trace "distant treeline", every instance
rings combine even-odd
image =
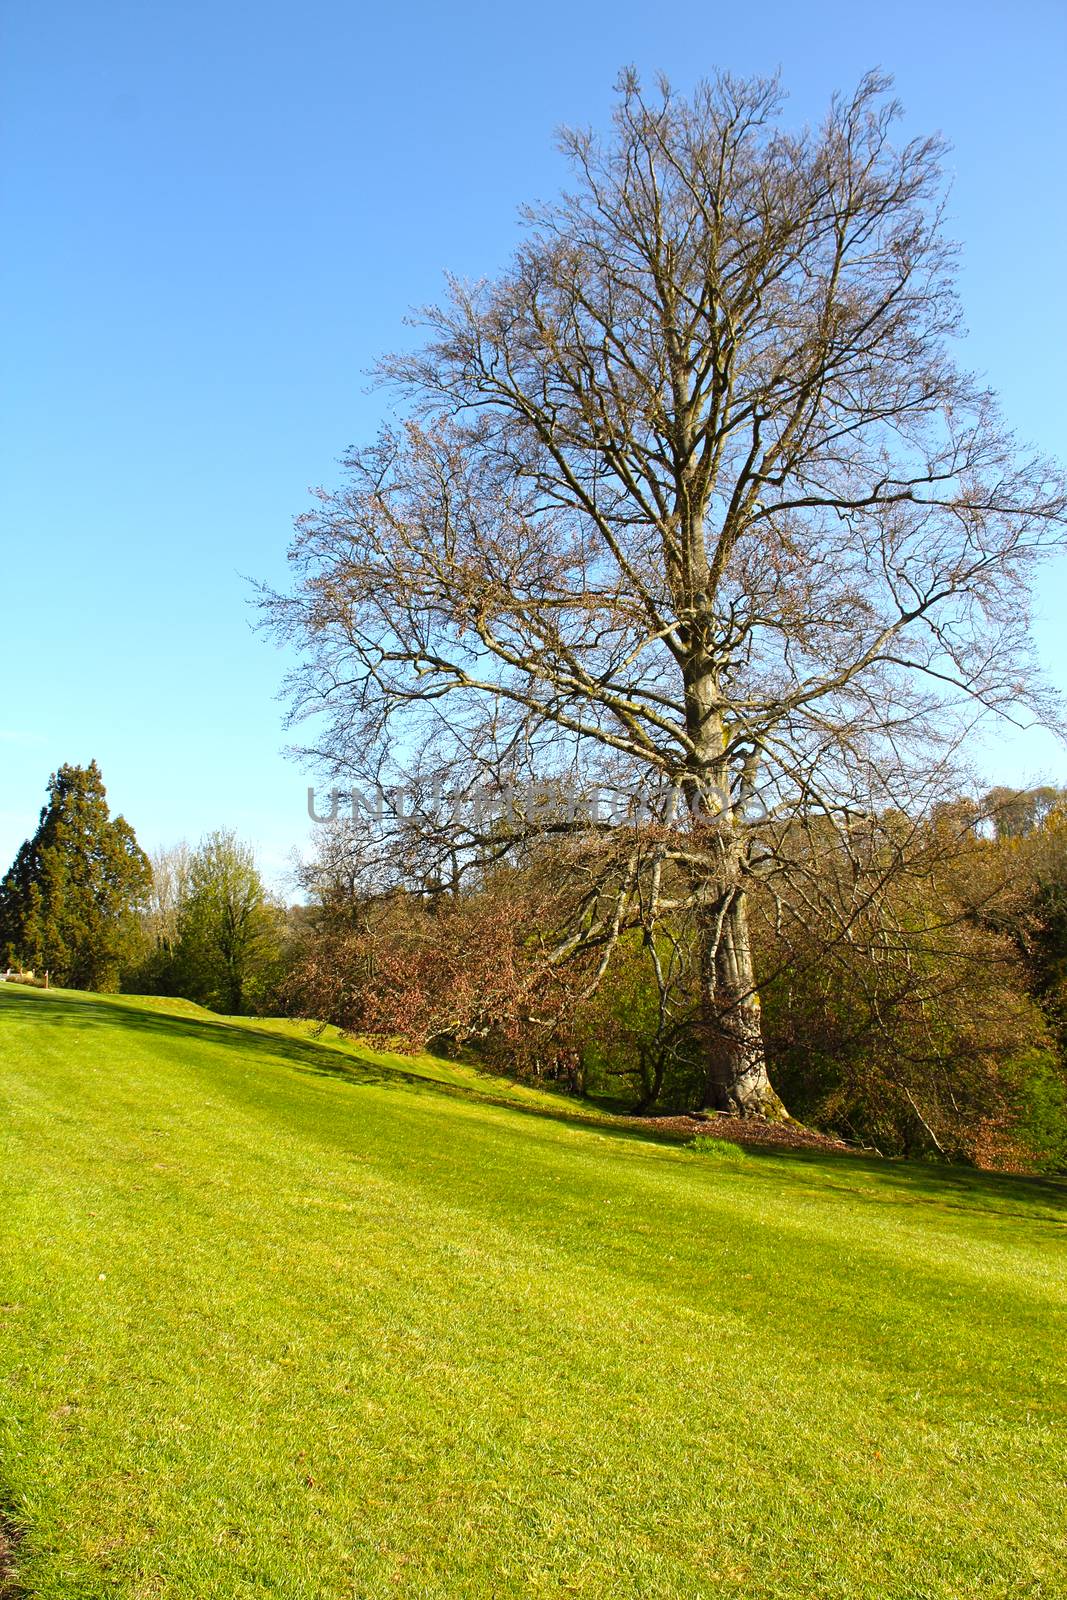
[[[890,1154],[941,1156],[992,1165],[1067,1170],[1067,790],[994,791],[982,801],[943,802],[922,823],[898,814],[855,819],[844,851],[839,828],[812,818],[775,847],[791,856],[794,882],[809,878],[811,916],[776,899],[773,876],[751,888],[749,909],[764,1036],[776,1086],[794,1118]],[[577,921],[592,884],[608,899],[624,853],[609,833],[501,847],[447,888],[421,879],[411,825],[396,832],[340,823],[322,831],[322,849],[305,876],[311,903],[295,927],[280,999],[287,1008],[375,1038],[474,1053],[485,1065],[633,1108],[674,1111],[703,1105],[709,1044],[702,1025],[700,948],[691,917],[663,918],[649,931],[636,904],[605,965],[594,946],[560,962],[557,934]],[[652,828],[648,845],[670,854]]]

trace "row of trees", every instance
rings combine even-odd
[[[241,1013],[261,1006],[280,978],[285,938],[285,911],[268,896],[250,848],[229,831],[214,831],[193,850],[184,844],[147,858],[124,817],[111,818],[99,766],[94,762],[87,767],[64,765],[49,779],[48,798],[34,836],[24,843],[0,886],[0,962],[48,974],[58,985],[105,991],[117,989],[185,996],[224,1012]]]
[[[778,845],[809,878],[813,903],[839,907],[832,924],[798,913],[775,896],[773,878],[753,885],[747,912],[762,1031],[784,1097],[798,1119],[887,1153],[943,1155],[988,1163],[1063,1168],[1067,1155],[1067,792],[1033,791],[943,805],[921,826],[896,813],[855,822],[847,855],[819,819]],[[564,930],[596,912],[597,882],[636,850],[660,848],[661,830],[646,824],[548,841],[500,827],[478,870],[459,888],[423,876],[421,847],[432,819],[417,815],[329,827],[305,881],[312,903],[302,922],[281,996],[289,1008],[376,1038],[475,1054],[484,1064],[641,1110],[691,1110],[706,1102],[700,921],[684,912],[621,932],[605,965],[602,949],[554,958]]]

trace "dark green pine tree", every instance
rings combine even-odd
[[[116,989],[122,967],[132,954],[138,935],[138,915],[151,885],[151,868],[130,826],[121,815],[111,819],[99,767],[94,760],[88,767],[64,765],[48,781],[48,799],[34,837],[24,842],[0,887],[0,958],[50,973],[54,982],[67,987],[101,990]]]

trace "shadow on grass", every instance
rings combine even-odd
[[[781,1171],[776,1161],[785,1153],[799,1178],[805,1167],[819,1169],[825,1187],[874,1204],[935,1205],[940,1208],[1023,1219],[1032,1222],[1051,1222],[1067,1228],[1067,1180],[1040,1175],[994,1173],[962,1165],[954,1165],[794,1148],[784,1152],[772,1145],[745,1146],[745,1155],[755,1161],[774,1163],[776,1174]]]
[[[501,1108],[521,1115],[559,1123],[625,1141],[681,1148],[686,1139],[676,1131],[627,1126],[593,1108],[531,1104],[493,1091],[489,1084],[455,1084],[360,1055],[359,1046],[301,1039],[255,1025],[158,1011],[129,1004],[123,997],[79,996],[0,984],[0,1017],[6,1008],[47,1008],[50,1022],[86,1027],[122,1027],[144,1034],[224,1045],[227,1049],[288,1064],[296,1070],[361,1086],[391,1087]],[[779,1178],[785,1166],[801,1179],[808,1168],[836,1187],[862,1197],[868,1180],[876,1179],[880,1194],[870,1193],[873,1201],[891,1196],[902,1204],[934,1203],[955,1208],[1036,1218],[1035,1206],[1067,1211],[1067,1181],[1048,1177],[995,1174],[966,1167],[884,1159],[852,1153],[767,1145],[745,1145],[746,1169],[754,1174],[752,1163]]]
[[[621,1127],[590,1107],[535,1104],[492,1091],[492,1079],[485,1075],[479,1084],[453,1083],[360,1054],[359,1044],[302,1039],[265,1027],[257,1027],[254,1020],[235,1022],[203,1016],[187,1016],[130,1005],[124,996],[79,995],[78,999],[62,991],[42,991],[0,984],[0,1018],[9,1003],[26,1009],[48,1007],[49,1021],[61,1026],[113,1028],[118,1023],[130,1031],[166,1038],[215,1043],[231,1050],[282,1061],[298,1070],[347,1082],[353,1086],[401,1087],[415,1093],[432,1094],[500,1108],[646,1143],[679,1144],[678,1137],[645,1129]]]

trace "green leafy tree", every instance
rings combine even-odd
[[[51,974],[55,981],[69,987],[100,990],[117,989],[122,968],[133,953],[138,936],[138,917],[151,885],[151,868],[127,820],[110,815],[100,769],[94,761],[86,767],[64,765],[49,778],[48,795],[35,836],[24,842],[0,887],[0,949],[6,958]]]
[[[174,976],[176,991],[231,1015],[255,1008],[278,974],[282,941],[282,915],[271,902],[255,864],[254,852],[231,831],[221,830],[207,835],[187,864],[181,902],[178,908]]]

